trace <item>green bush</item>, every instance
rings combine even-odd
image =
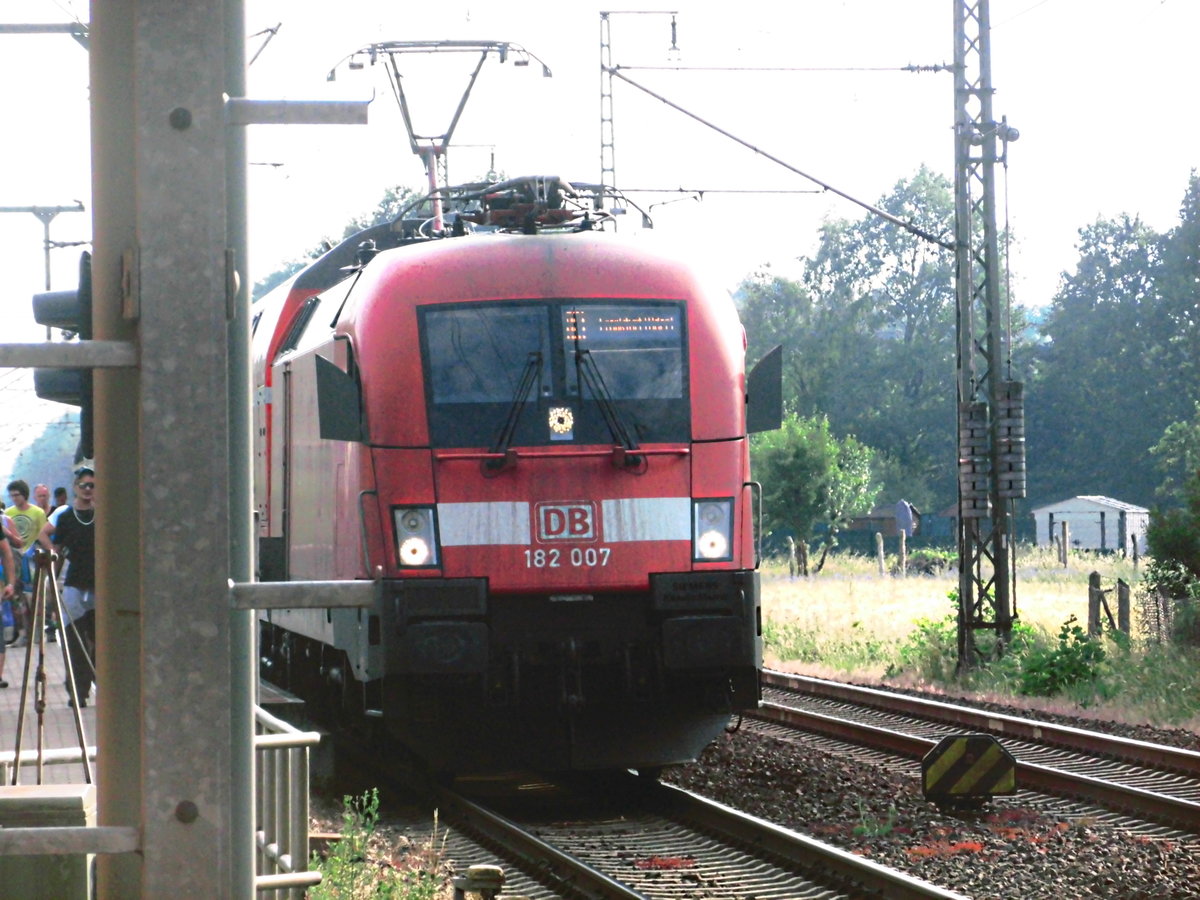
[[[1185,480],[1181,490],[1183,507],[1151,512],[1147,538],[1153,559],[1143,579],[1142,594],[1153,602],[1165,597],[1169,605],[1170,637],[1174,642],[1192,647],[1200,647],[1200,615],[1196,612],[1200,600],[1200,470]]]
[[[955,568],[957,564],[958,554],[956,549],[942,549],[930,547],[912,550],[907,553],[907,572],[931,575],[940,575]]]
[[[1060,628],[1057,648],[1035,648],[1024,657],[1021,668],[1020,693],[1025,695],[1049,697],[1061,693],[1067,688],[1082,683],[1096,683],[1106,656],[1105,648],[1100,641],[1090,639],[1078,623],[1075,616],[1071,616]]]
[[[892,678],[904,671],[912,671],[924,681],[943,682],[953,679],[957,663],[957,619],[955,615],[949,615],[940,621],[920,619],[915,622],[914,629],[899,647],[899,666],[891,665],[885,675]]]
[[[331,844],[328,855],[323,859],[317,854],[312,855],[311,868],[322,873],[322,882],[308,891],[309,900],[429,900],[436,898],[441,887],[441,881],[436,870],[439,855],[434,848],[431,860],[419,860],[418,864],[399,869],[389,865],[378,865],[369,858],[369,847],[379,820],[379,801],[377,789],[372,789],[358,798],[343,797],[343,826],[341,839]],[[431,847],[436,843],[436,825]]]

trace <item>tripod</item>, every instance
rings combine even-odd
[[[37,784],[42,784],[45,755],[44,738],[47,682],[45,628],[47,617],[47,604],[52,603],[61,623],[68,622],[58,588],[54,564],[59,558],[57,553],[38,547],[34,555],[36,572],[29,641],[27,645],[18,716],[12,785],[20,784],[21,753],[27,704],[32,673],[37,752],[36,762]],[[86,783],[92,784],[93,780],[82,716],[68,645],[71,638],[64,627],[60,646],[67,678],[67,683]],[[75,623],[72,619],[68,627],[73,637],[84,650],[87,662],[94,674],[94,666]],[[33,661],[36,654],[36,669]]]

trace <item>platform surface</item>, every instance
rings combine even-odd
[[[67,748],[78,750],[80,743],[74,709],[68,707],[68,695],[64,686],[66,669],[60,633],[56,642],[45,641],[43,648],[7,646],[2,678],[10,685],[0,690],[0,759],[11,755],[16,747],[18,722],[24,697],[24,725],[21,743],[22,756],[39,749],[39,730],[41,748],[45,751]],[[80,784],[85,782],[83,766],[76,762],[43,765],[41,784]],[[96,746],[96,705],[99,701],[98,689],[94,687],[86,705],[79,710],[85,746]],[[18,783],[22,785],[38,784],[36,767],[26,766],[20,770]],[[44,675],[44,707],[39,722],[36,689],[39,667]],[[12,785],[11,771],[4,785]],[[28,682],[23,690],[28,660]],[[93,764],[93,781],[97,775]]]

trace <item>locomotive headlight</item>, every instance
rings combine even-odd
[[[733,499],[704,499],[693,501],[693,558],[698,561],[731,560]]]
[[[410,507],[408,508],[395,508],[393,512],[398,554],[401,567],[427,567],[439,565],[436,538],[436,519],[434,509],[426,507]]]
[[[420,538],[413,537],[404,540],[400,546],[400,557],[402,565],[413,566],[423,566],[428,564],[431,555],[428,543]]]

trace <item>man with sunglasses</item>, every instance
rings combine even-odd
[[[86,706],[94,678],[95,628],[95,574],[94,525],[96,512],[94,500],[95,474],[93,468],[82,466],[74,471],[74,501],[54,511],[39,537],[39,542],[48,550],[57,547],[65,556],[68,564],[62,599],[66,619],[64,623],[77,697],[81,706]]]

